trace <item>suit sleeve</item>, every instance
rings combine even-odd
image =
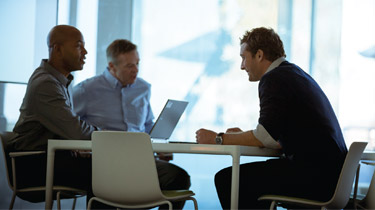
[[[80,117],[75,114],[72,107],[69,102],[63,88],[55,83],[50,81],[45,81],[42,88],[37,88],[37,100],[35,100],[35,106],[37,110],[38,116],[42,125],[46,127],[47,129],[63,138],[68,139],[91,139],[91,133],[97,129],[97,128],[88,124],[84,121],[80,120]]]
[[[282,81],[277,77],[268,75],[268,77],[262,79],[259,85],[260,111],[259,124],[261,124],[271,136],[273,139],[278,140],[282,134],[283,128],[285,124],[284,120],[287,118],[288,100],[288,96],[286,88]]]

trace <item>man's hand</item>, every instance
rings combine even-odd
[[[72,153],[74,157],[89,158],[91,157],[91,150],[74,150],[76,151],[72,151]]]
[[[196,131],[196,137],[197,143],[202,144],[216,144],[215,139],[217,133],[213,131],[205,129],[198,129],[200,130]]]
[[[243,132],[240,128],[236,127],[232,128],[228,128],[226,132],[226,133],[230,133]]]
[[[159,160],[161,160],[169,162],[171,160],[173,160],[173,153],[157,153],[156,158]]]

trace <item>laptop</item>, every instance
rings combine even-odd
[[[168,99],[165,105],[153,126],[150,132],[150,135],[151,139],[160,139],[167,140],[169,139],[179,120],[186,108],[189,102],[185,101],[181,101]]]

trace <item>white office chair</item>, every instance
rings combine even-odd
[[[119,208],[146,208],[168,204],[170,209],[172,209],[172,205],[171,201],[186,200],[192,200],[197,210],[197,202],[192,196],[196,195],[191,190],[161,191],[158,178],[154,156],[150,136],[145,133],[141,133],[114,131],[95,131],[92,135],[92,186],[95,197],[91,198],[88,205],[88,209],[91,209],[92,202],[95,200],[105,204]]]
[[[312,200],[294,197],[275,195],[264,195],[258,198],[258,200],[271,200],[272,202],[269,210],[273,210],[279,203],[292,204],[309,207],[319,207],[322,209],[341,209],[345,207],[349,200],[352,188],[355,175],[363,152],[368,142],[353,142],[350,147],[341,171],[340,175],[334,194],[330,200],[326,202]]]
[[[16,166],[16,158],[26,156],[45,154],[45,151],[16,152],[8,152],[5,146],[6,142],[16,134],[9,132],[0,132],[0,138],[1,142],[5,168],[8,184],[13,192],[9,207],[9,209],[13,209],[14,202],[16,197],[19,196],[23,199],[33,203],[38,202],[44,201],[45,197],[45,186],[41,186],[20,188],[17,186],[16,171]],[[57,209],[61,209],[60,199],[64,198],[73,199],[72,209],[75,209],[76,199],[77,197],[81,197],[86,195],[86,191],[74,188],[62,186],[54,186],[52,191],[56,192]]]

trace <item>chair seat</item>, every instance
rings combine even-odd
[[[196,194],[193,191],[189,190],[162,190],[163,195],[167,198],[170,199],[175,199],[184,198],[188,196],[193,196]]]
[[[45,187],[29,187],[31,188],[26,188],[17,190],[17,196],[23,200],[33,203],[45,202]],[[60,189],[58,188],[54,188],[53,199],[54,200],[58,200],[57,198],[57,194],[60,193],[60,199],[74,199],[82,197],[86,195],[86,192],[82,190],[71,188]]]
[[[53,191],[61,191],[74,192],[75,195],[84,195],[86,194],[85,190],[63,186],[53,186]],[[22,192],[39,191],[45,191],[45,186],[39,186],[37,187],[30,187],[21,189],[17,189],[17,192]]]
[[[45,186],[28,187],[20,188],[16,188],[12,186],[17,186],[16,173],[16,159],[20,157],[25,157],[38,155],[47,153],[44,151],[31,151],[15,152],[11,152],[6,148],[6,144],[10,139],[14,138],[16,134],[12,132],[0,132],[0,150],[3,154],[3,158],[7,180],[8,182],[9,188],[13,191],[11,200],[9,205],[9,209],[13,209],[13,207],[16,197],[20,198],[23,200],[34,203],[45,202]],[[57,209],[61,209],[60,199],[71,198],[73,199],[73,204],[72,209],[76,208],[75,207],[76,199],[86,195],[85,190],[63,186],[54,186],[53,189],[55,193],[53,193],[53,200],[57,200]]]
[[[278,195],[264,195],[258,198],[258,200],[267,200],[272,201],[271,203],[270,210],[275,208],[279,203],[284,204],[291,204],[299,206],[316,207],[318,206],[324,209],[330,208],[335,209],[341,209],[345,207],[348,203],[355,175],[357,171],[360,159],[365,148],[368,142],[353,142],[349,149],[344,162],[336,187],[335,191],[331,199],[325,202],[307,199],[301,198]]]

